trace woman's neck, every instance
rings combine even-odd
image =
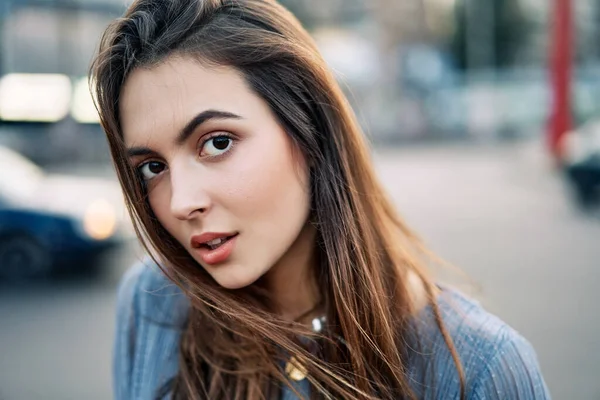
[[[307,223],[294,243],[284,255],[269,271],[262,279],[264,286],[268,289],[272,296],[276,310],[285,320],[296,320],[320,302],[321,297],[315,277],[316,259],[315,248],[316,230],[312,224]]]
[[[307,223],[294,243],[279,261],[261,279],[261,286],[265,287],[271,294],[276,311],[286,320],[295,321],[306,323],[323,311],[319,304],[322,300],[315,272],[317,263],[315,246],[316,236],[316,230],[312,224]],[[413,271],[409,271],[405,277],[413,312],[417,313],[427,306],[429,300],[424,281]],[[434,286],[432,296],[437,297],[439,291]]]

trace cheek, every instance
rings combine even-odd
[[[178,237],[175,227],[176,227],[175,220],[170,211],[170,192],[166,184],[159,183],[148,192],[148,202],[154,214],[160,223],[170,234],[176,238]]]
[[[293,157],[288,149],[280,147],[279,151],[265,152],[255,152],[241,160],[239,166],[234,168],[237,172],[233,177],[224,194],[231,199],[236,199],[236,214],[252,220],[258,230],[271,229],[277,232],[286,231],[286,226],[303,224],[308,213],[310,197],[306,169],[303,164],[297,165],[300,160]]]

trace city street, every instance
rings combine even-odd
[[[525,336],[534,346],[554,399],[600,400],[600,315],[597,309],[600,298],[600,212],[583,213],[574,206],[559,173],[555,171],[538,143],[486,145],[421,145],[398,149],[379,149],[375,158],[378,172],[406,221],[436,253],[465,273],[469,280],[447,268],[444,274],[481,301],[489,310],[497,314]],[[115,287],[120,275],[141,253],[134,244],[108,257],[102,279],[70,281],[16,288],[0,287],[0,400],[103,400],[111,398],[110,356],[114,325]],[[90,169],[90,174],[104,174],[101,170]]]

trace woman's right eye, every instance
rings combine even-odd
[[[148,181],[154,178],[163,172],[166,168],[165,164],[157,161],[149,161],[142,164],[138,167],[138,170],[144,180],[144,181]]]

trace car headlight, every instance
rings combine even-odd
[[[83,224],[84,230],[88,236],[96,240],[104,240],[110,237],[115,233],[117,226],[116,214],[113,206],[107,201],[102,198],[91,203],[87,208],[84,215]]]

